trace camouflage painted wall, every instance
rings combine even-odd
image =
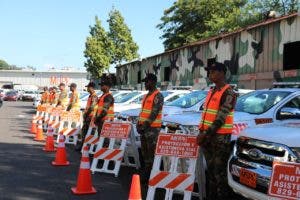
[[[146,72],[150,72],[155,73],[158,77],[158,81],[161,88],[167,88],[173,86],[192,86],[195,88],[201,88],[207,86],[207,74],[203,67],[207,66],[208,59],[214,58],[219,62],[223,63],[229,68],[227,76],[230,83],[236,83],[242,88],[258,89],[271,86],[272,82],[285,80],[292,81],[300,81],[300,65],[296,70],[283,71],[283,54],[284,44],[292,42],[300,41],[300,17],[294,14],[287,17],[282,17],[280,20],[276,19],[252,26],[244,30],[229,34],[219,38],[202,41],[180,48],[176,50],[160,54],[120,66],[117,70],[117,75],[120,85],[128,87],[134,87],[141,90],[141,86],[138,82],[138,72],[140,71],[142,77],[144,77]]]

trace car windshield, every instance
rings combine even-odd
[[[170,106],[174,106],[184,108],[188,108],[193,106],[205,98],[207,94],[207,91],[195,91],[193,92],[192,92],[171,102],[166,104],[166,105]]]
[[[161,95],[162,94],[164,98],[173,93],[174,92],[166,91],[161,91]]]
[[[124,96],[120,95],[121,96],[123,97],[116,96],[118,97],[114,99],[116,100],[113,102],[118,103],[123,103],[129,100],[137,95],[141,93],[142,92],[131,92],[131,93],[124,95],[122,95]]]
[[[235,111],[244,112],[246,112],[250,114],[261,114],[265,112],[275,105],[280,101],[290,94],[292,92],[285,91],[263,90],[251,92],[242,96],[237,99],[237,102],[235,107]]]

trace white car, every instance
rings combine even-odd
[[[267,89],[257,90],[243,95],[238,98],[235,108],[234,117],[235,128],[234,132],[237,136],[242,129],[260,124],[267,123],[272,123],[278,121],[277,116],[279,111],[284,107],[291,107],[298,98],[300,98],[300,88],[275,88],[271,89]],[[175,128],[176,126],[184,132],[188,133],[197,132],[198,130],[198,125],[201,118],[202,108],[197,112],[190,112],[177,115],[164,116],[163,123],[166,125],[170,125]]]
[[[144,97],[147,93],[143,95],[142,94],[141,98],[138,98],[128,104],[122,104],[122,106],[117,106],[115,109],[115,111],[116,115],[120,113],[121,112],[132,109],[138,109],[136,110],[139,114],[141,108],[141,104]],[[188,90],[169,90],[167,91],[161,91],[161,92],[164,97],[164,102],[167,103],[171,102],[191,92]]]
[[[268,190],[271,178],[273,161],[300,163],[300,98],[298,98],[297,105],[290,109],[283,107],[277,115],[278,121],[271,124],[265,124],[249,128],[243,131],[239,138],[238,138],[228,163],[228,182],[234,191],[250,199],[264,200],[277,199],[268,195]],[[287,187],[282,186],[282,192],[285,188],[286,194],[291,193]],[[298,182],[298,192],[299,190],[299,180]]]
[[[207,91],[203,90],[198,90],[200,91],[193,91],[171,102],[167,103],[163,106],[163,118],[169,115],[179,114],[178,115],[185,113],[183,112],[194,111],[199,110],[207,94]],[[119,117],[124,119],[129,118],[135,123],[136,122],[140,112],[141,107],[136,109],[132,109],[123,111],[119,115]]]

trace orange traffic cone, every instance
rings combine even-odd
[[[96,193],[96,191],[95,189],[92,185],[92,180],[90,168],[89,152],[88,154],[89,149],[86,145],[83,149],[79,172],[78,174],[77,185],[76,187],[72,187],[71,189],[73,193],[78,195],[85,194],[92,194]]]
[[[30,132],[32,133],[35,134],[37,133],[37,120],[33,119],[32,120]],[[34,116],[33,117],[34,119]]]
[[[43,135],[42,120],[39,120],[38,122],[38,126],[36,136],[34,139],[36,141],[44,141],[45,140]]]
[[[60,134],[59,137],[59,141],[57,149],[55,161],[52,161],[52,165],[59,166],[66,166],[70,164],[68,160],[67,162],[67,159],[65,147],[65,142],[64,144],[65,139],[63,134]]]
[[[54,146],[53,130],[52,126],[50,125],[49,125],[47,133],[47,136],[45,145],[46,146],[42,149],[47,152],[52,152],[56,150]]]
[[[136,174],[134,174],[132,178],[132,180],[130,192],[128,200],[142,200],[141,193],[140,180],[140,176]]]

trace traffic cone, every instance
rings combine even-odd
[[[141,193],[140,180],[140,176],[136,174],[134,174],[132,178],[132,180],[130,192],[128,200],[142,200]]]
[[[38,122],[38,126],[36,136],[34,139],[36,141],[44,141],[45,139],[43,135],[42,120],[39,120]]]
[[[50,125],[49,125],[47,133],[47,136],[45,145],[46,146],[42,149],[47,152],[52,152],[56,150],[54,146],[53,130],[52,126]]]
[[[86,145],[83,149],[83,151],[80,165],[79,174],[78,172],[77,186],[71,188],[72,192],[77,195],[86,194],[92,194],[96,193],[96,191],[94,187],[92,185],[92,180],[90,168],[89,152],[88,154],[89,149]]]
[[[66,166],[70,164],[68,160],[67,162],[67,159],[65,147],[65,142],[64,144],[65,139],[63,134],[60,134],[59,137],[59,141],[56,153],[56,156],[55,161],[52,161],[52,165],[57,166]]]
[[[32,120],[30,132],[33,134],[36,134],[37,132],[37,120],[33,119]],[[34,119],[34,116],[33,117]]]

